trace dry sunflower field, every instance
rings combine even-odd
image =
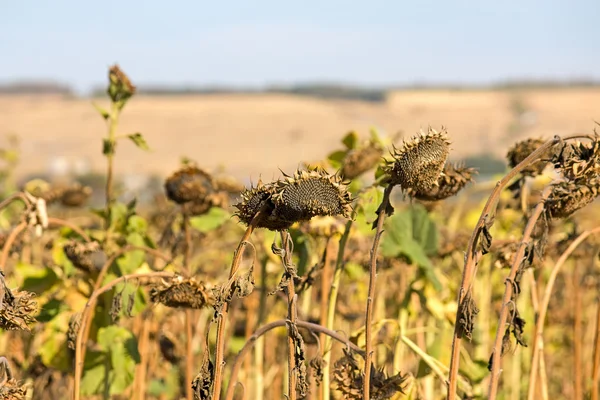
[[[95,107],[107,127],[102,149],[106,164],[104,205],[96,209],[87,205],[92,190],[84,185],[55,186],[36,179],[17,189],[8,185],[19,155],[7,148],[1,154],[7,166],[2,172],[4,192],[0,196],[0,397],[4,399],[319,399],[600,399],[600,239],[600,221],[594,201],[600,193],[600,136],[593,130],[518,141],[506,147],[507,170],[490,182],[476,182],[476,168],[451,162],[452,132],[439,125],[398,140],[373,132],[368,136],[350,132],[326,158],[247,187],[230,177],[212,173],[199,162],[187,160],[163,182],[164,194],[150,207],[124,201],[115,180],[120,166],[114,160],[122,142],[129,141],[143,151],[151,147],[140,133],[122,135],[118,122],[137,89],[116,65],[110,68],[107,94],[111,108]]]

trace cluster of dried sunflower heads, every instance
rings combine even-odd
[[[516,143],[508,150],[506,157],[510,168],[513,168],[520,163],[533,152],[546,142],[542,139],[538,138],[530,138]],[[549,161],[552,151],[550,148],[549,150],[542,155],[540,160],[528,166],[521,171],[521,175],[534,177],[542,174]]]
[[[317,216],[333,216],[340,215],[348,218],[352,211],[352,199],[342,178],[336,175],[329,175],[325,170],[318,169],[314,170],[299,170],[292,176],[285,175],[283,179],[268,184],[258,183],[257,187],[242,192],[242,201],[234,206],[238,209],[237,215],[243,223],[249,225],[256,214],[264,207],[264,215],[258,222],[257,227],[273,230],[281,230],[286,229],[296,222],[307,221]]]
[[[417,191],[426,191],[437,184],[449,154],[450,143],[445,129],[439,132],[430,127],[427,132],[423,132],[407,141],[404,141],[399,148],[395,148],[392,154],[393,158],[385,165],[384,170],[389,178],[390,184],[395,185],[399,185],[404,190],[413,189]]]
[[[575,212],[591,203],[594,199],[600,195],[600,181],[596,178],[588,180],[582,179],[574,181],[565,181],[552,185],[552,191],[549,197],[546,201],[546,209],[550,217],[556,219],[566,218]]]
[[[210,306],[214,303],[214,297],[211,289],[207,287],[204,283],[193,278],[184,278],[181,276],[177,276],[168,281],[164,281],[159,285],[152,288],[150,292],[151,300],[156,303],[160,303],[172,308],[180,308],[199,309]]]
[[[134,95],[136,91],[136,87],[132,84],[128,76],[122,71],[118,65],[113,65],[109,70],[109,85],[107,89],[107,93],[113,102],[123,102],[127,100]]]
[[[76,241],[70,241],[63,246],[64,253],[75,267],[86,272],[95,272],[100,271],[107,259],[106,254],[102,250],[98,242],[93,242],[83,243]]]
[[[226,206],[228,198],[227,192],[219,188],[220,184],[207,172],[193,165],[188,165],[177,171],[166,180],[165,185],[166,194],[168,198],[178,204],[182,205],[184,212],[189,215],[201,215],[207,212],[211,207],[218,206]]]
[[[475,169],[462,166],[463,165],[455,165],[448,163],[445,166],[437,181],[437,184],[426,189],[409,189],[407,192],[408,195],[418,200],[425,201],[440,201],[455,195],[469,183],[473,181],[473,176],[477,173]]]
[[[2,300],[0,303],[0,328],[7,330],[29,330],[28,325],[36,320],[32,317],[37,311],[37,305],[34,299],[35,294],[24,291],[18,291],[12,292],[3,281],[0,284],[3,290]]]
[[[353,179],[359,176],[373,168],[381,161],[383,153],[383,149],[375,143],[370,142],[365,146],[351,150],[345,157],[341,169],[341,176],[346,179]]]
[[[562,143],[559,147],[552,160],[556,169],[560,171],[563,176],[568,180],[573,181],[584,180],[596,178],[600,173],[600,138],[596,137],[588,143],[578,142],[572,142]]]

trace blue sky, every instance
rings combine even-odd
[[[273,1],[269,0],[237,1],[115,0],[85,1],[78,0],[24,1],[0,1],[0,82],[22,79],[52,79],[71,84],[80,92],[104,82],[107,67],[115,61],[138,83],[256,86],[316,81],[330,81],[372,85],[423,83],[487,83],[508,79],[532,78],[545,79],[600,78],[600,0],[560,1],[409,1]]]

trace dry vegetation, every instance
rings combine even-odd
[[[577,122],[560,122],[550,97],[531,93],[521,98],[512,93],[408,93],[393,95],[386,106],[289,99],[324,117],[301,128],[322,139],[320,132],[340,131],[341,109],[391,115],[389,123],[404,115],[403,128],[416,130],[401,141],[373,130],[368,138],[355,132],[313,144],[303,135],[286,138],[313,150],[306,165],[301,151],[286,153],[285,170],[250,187],[210,172],[221,160],[233,171],[271,171],[281,154],[264,150],[284,147],[275,131],[288,120],[275,118],[286,102],[276,100],[270,110],[250,102],[237,111],[249,118],[271,111],[264,142],[248,133],[256,129],[229,115],[227,133],[236,132],[248,150],[220,134],[196,136],[185,145],[201,149],[222,144],[222,159],[207,160],[200,154],[173,169],[163,183],[164,192],[149,209],[119,201],[114,179],[123,170],[147,162],[162,173],[179,124],[193,130],[181,119],[219,114],[220,97],[204,99],[205,107],[190,107],[196,99],[165,100],[141,120],[135,116],[154,99],[135,98],[136,88],[116,65],[109,70],[108,106],[97,105],[89,115],[106,122],[105,131],[77,137],[80,155],[95,154],[101,145],[105,184],[103,208],[89,209],[90,187],[74,184],[61,187],[36,179],[20,187],[10,187],[16,171],[29,165],[26,145],[35,139],[25,136],[23,154],[7,147],[1,154],[4,161],[0,213],[0,398],[11,399],[291,399],[517,399],[600,398],[600,221],[594,201],[600,193],[600,138],[588,121],[594,110]],[[469,131],[484,133],[509,165],[495,185],[475,183],[477,171],[468,165],[450,162],[468,153]],[[556,136],[525,138],[545,126],[544,113],[552,114]],[[462,134],[441,127],[458,120],[458,110],[486,121],[464,118]],[[434,126],[419,130],[411,116],[419,115]],[[563,111],[572,92],[565,91],[556,99]],[[485,104],[483,97],[495,104],[499,97],[508,101],[501,110]],[[30,119],[41,131],[60,127]],[[52,138],[67,153],[70,139]],[[502,130],[495,125],[509,109]]]

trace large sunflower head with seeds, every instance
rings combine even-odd
[[[390,184],[395,185],[399,185],[403,190],[413,189],[419,191],[425,191],[438,184],[438,179],[443,169],[449,154],[450,144],[446,130],[437,131],[430,127],[427,132],[423,132],[409,140],[403,142],[399,148],[394,148],[392,155],[393,159],[387,162],[384,170],[388,176]]]
[[[330,175],[322,169],[315,169],[311,170],[299,170],[293,176],[285,175],[283,179],[267,184],[260,182],[257,187],[242,192],[242,201],[234,206],[238,209],[237,217],[248,226],[259,210],[263,209],[264,215],[258,222],[256,226],[273,230],[281,230],[286,229],[296,222],[307,221],[316,216],[334,216],[338,215],[349,217],[352,210],[351,204],[352,200],[345,184],[338,175]]]

